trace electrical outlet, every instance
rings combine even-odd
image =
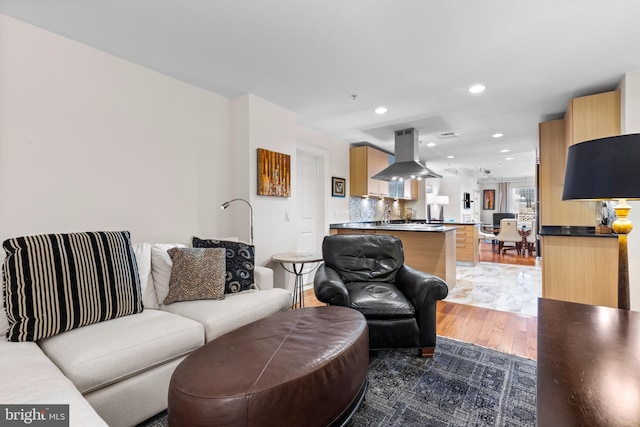
[[[286,211],[285,212],[285,222],[289,222],[291,221],[290,212]]]

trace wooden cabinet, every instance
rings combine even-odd
[[[614,237],[595,236],[591,237],[556,236],[542,236],[543,253],[542,272],[542,297],[579,303],[613,307],[617,307],[618,265],[618,239]]]
[[[350,148],[350,195],[353,197],[386,197],[409,200],[418,200],[418,183],[414,180],[403,182],[390,182],[373,179],[370,177],[389,166],[393,160],[393,156],[385,152],[370,146],[357,146]]]
[[[572,225],[595,226],[595,207],[594,202],[566,201],[562,200],[567,149],[565,139],[565,127],[566,123],[564,119],[550,121],[539,124],[539,154],[540,158],[539,171],[540,225]]]
[[[566,126],[566,138],[567,146],[593,139],[606,137],[620,135],[621,131],[621,104],[620,91],[613,91],[604,93],[571,99],[565,116]]]
[[[354,197],[364,197],[368,196],[381,197],[389,197],[389,182],[373,179],[371,177],[385,168],[389,165],[389,154],[381,151],[369,146],[350,147],[350,195]]]
[[[572,99],[569,104],[564,119],[545,122],[539,124],[539,149],[540,159],[539,172],[540,225],[566,225],[595,226],[595,202],[562,201],[562,197],[567,151],[569,146],[583,141],[621,134],[621,118],[620,91],[614,91]]]
[[[456,234],[456,261],[460,262],[469,263],[474,266],[479,263],[479,225],[473,224],[460,225],[460,224],[455,226],[457,227]]]
[[[568,146],[593,139],[621,134],[621,116],[620,91],[613,91],[570,100],[564,119],[539,123],[539,153],[540,157],[539,174],[540,222],[541,226],[583,226],[594,227],[596,221],[595,202],[562,201],[565,170]],[[581,303],[617,307],[618,258],[618,239],[613,237],[595,236],[591,237],[563,235],[542,236],[542,297]]]

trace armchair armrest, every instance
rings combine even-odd
[[[420,332],[419,337],[421,347],[434,347],[436,340],[436,302],[445,298],[448,293],[448,286],[442,279],[434,275],[420,271],[405,265],[398,272],[395,283],[396,287],[410,299],[416,310],[416,316]]]
[[[426,302],[434,302],[445,298],[448,293],[448,286],[442,279],[432,274],[420,271],[406,265],[400,268],[396,277],[395,286],[407,296],[418,311]]]
[[[321,264],[316,271],[314,278],[314,291],[317,299],[322,302],[332,305],[336,305],[348,307],[350,306],[350,298],[346,286],[337,272],[333,269],[325,264]]]

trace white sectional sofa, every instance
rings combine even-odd
[[[202,300],[178,302],[168,305],[162,304],[168,291],[171,272],[171,259],[167,253],[168,248],[185,245],[139,243],[133,245],[139,274],[144,308],[141,312],[76,328],[32,342],[8,342],[5,337],[9,326],[4,306],[0,312],[0,404],[70,404],[70,426],[132,426],[166,409],[168,384],[174,368],[191,352],[202,344],[239,327],[275,313],[289,309],[291,305],[291,292],[273,286],[273,271],[264,267],[255,266],[255,281],[259,289],[224,295],[224,300]]]

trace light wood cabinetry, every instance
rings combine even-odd
[[[409,200],[417,200],[418,196],[418,183],[414,180],[404,182],[392,183],[385,181],[373,179],[370,177],[389,166],[392,161],[393,156],[387,153],[370,146],[357,146],[350,148],[350,195],[353,197],[385,197]]]
[[[567,145],[571,145],[589,140],[611,136],[620,135],[621,131],[621,104],[620,91],[613,91],[604,93],[571,99],[565,116],[565,120],[567,124],[566,131],[566,137]]]
[[[465,225],[454,225],[457,227],[456,234],[456,260],[460,262],[470,263],[474,266],[479,263],[479,225],[473,224],[467,224]]]
[[[350,195],[356,197],[364,197],[368,196],[381,197],[389,197],[389,187],[388,182],[370,178],[385,168],[389,165],[389,154],[381,151],[369,146],[350,147]]]
[[[613,307],[617,307],[618,261],[618,239],[613,237],[542,236],[543,251],[542,274],[542,297],[580,303]]]
[[[422,271],[436,275],[445,281],[450,289],[454,288],[456,284],[456,246],[455,242],[456,230],[452,230],[445,232],[426,232],[379,230],[365,229],[337,229],[337,234],[386,234],[398,237],[402,242],[406,265]]]
[[[562,200],[567,149],[565,139],[565,119],[539,123],[539,152],[540,160],[539,171],[540,225],[572,225],[595,226],[595,207],[594,202],[566,201]]]
[[[569,104],[564,119],[545,122],[539,124],[539,144],[540,164],[539,168],[540,186],[540,225],[564,225],[595,226],[595,202],[562,201],[562,197],[567,151],[569,146],[579,142],[621,134],[621,118],[620,91],[614,91],[572,99]]]
[[[595,226],[595,202],[562,201],[565,170],[568,146],[593,139],[617,135],[621,133],[621,118],[620,91],[615,91],[572,99],[569,104],[564,119],[539,123],[539,153],[540,157],[539,176],[540,223],[543,227],[556,226]],[[542,297],[589,304],[617,307],[618,256],[618,239],[614,237],[591,236],[576,236],[569,232],[565,235],[544,235],[543,229],[542,244]]]

